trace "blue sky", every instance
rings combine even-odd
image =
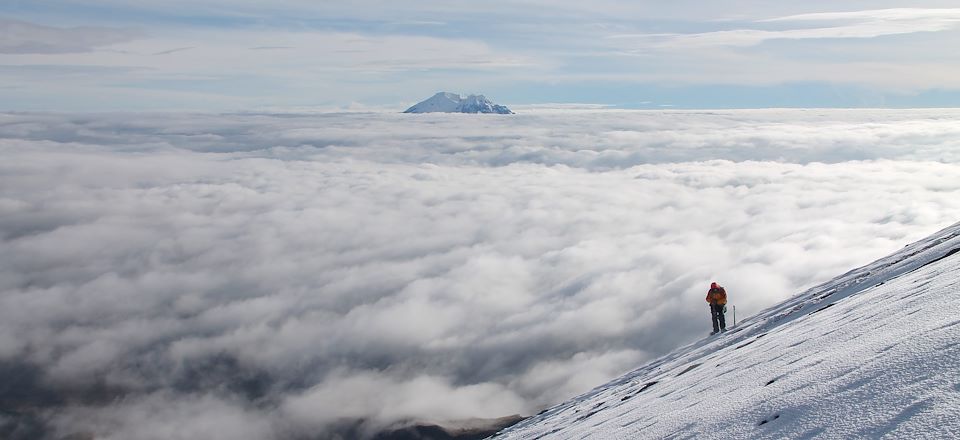
[[[140,0],[55,0],[38,2],[13,0],[0,5],[0,109],[86,111],[182,109],[212,111],[297,107],[332,109],[401,109],[436,92],[482,93],[503,104],[585,103],[630,108],[858,107],[954,107],[960,104],[960,54],[952,49],[960,44],[960,10],[947,1],[915,1],[906,9],[897,1],[812,1],[798,2],[679,0],[675,1],[442,1],[394,2],[363,0],[347,2],[295,0],[173,0],[159,3]]]

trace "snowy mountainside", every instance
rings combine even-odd
[[[499,439],[568,438],[669,438],[673,439],[742,438],[960,438],[960,222],[878,261],[851,271],[743,321],[722,335],[704,338],[580,396],[549,409],[493,436]]]
[[[513,114],[513,112],[504,106],[495,104],[482,95],[471,95],[464,97],[458,94],[447,92],[439,92],[431,97],[407,109],[404,113],[430,113],[435,112],[458,113],[480,113]]]

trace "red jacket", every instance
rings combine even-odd
[[[706,297],[706,301],[711,304],[725,305],[727,302],[727,298],[726,293],[724,288],[719,286],[716,288],[712,288],[708,290]]]

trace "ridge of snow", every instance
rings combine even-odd
[[[839,276],[745,320],[725,333],[690,344],[575,398],[555,406],[493,436],[499,439],[568,438],[863,438],[960,438],[960,222],[889,256]]]
[[[435,112],[458,113],[483,113],[514,114],[507,107],[495,104],[490,101],[483,95],[471,95],[464,97],[458,94],[447,92],[439,92],[431,97],[407,109],[404,113],[428,113]]]

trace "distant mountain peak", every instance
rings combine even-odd
[[[431,97],[407,109],[404,113],[430,113],[434,112],[457,113],[480,113],[513,114],[513,112],[505,106],[495,104],[489,100],[483,95],[471,95],[464,97],[459,94],[448,92],[438,92]]]

